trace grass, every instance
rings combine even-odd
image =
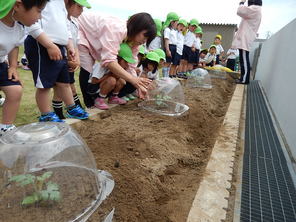
[[[20,107],[18,113],[17,112],[17,117],[14,123],[17,127],[18,126],[30,123],[37,122],[40,115],[40,113],[35,100],[35,88],[32,73],[33,72],[24,70],[21,68],[18,69],[20,78],[22,80],[23,86],[23,94]],[[78,72],[75,73],[75,78],[76,82],[75,83],[78,94],[80,99],[82,99],[79,83],[78,78]],[[23,47],[20,47],[19,57],[19,61],[22,56],[24,51]],[[1,111],[0,113],[0,117],[2,120],[2,110],[0,106]],[[0,94],[4,95],[3,92]]]

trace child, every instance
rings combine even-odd
[[[156,52],[148,52],[145,58],[142,63],[143,68],[143,72],[139,75],[142,77],[148,78],[151,80],[159,79],[158,67],[160,60],[160,58]]]
[[[207,49],[203,49],[203,51],[202,49],[199,55],[199,59],[198,68],[203,68],[207,65],[206,64],[205,58],[208,52],[208,51]]]
[[[195,31],[195,36],[196,38],[194,43],[195,49],[194,55],[195,65],[198,65],[199,63],[199,55],[201,48],[201,39],[203,34],[202,29],[199,25]]]
[[[13,124],[20,104],[22,93],[22,86],[20,82],[17,70],[18,50],[19,50],[18,46],[22,44],[25,37],[24,25],[29,26],[35,23],[40,18],[42,9],[46,6],[47,0],[34,1],[32,0],[7,0],[3,1],[0,1],[0,88],[4,93],[6,98],[2,110],[2,120],[0,126],[0,136],[6,132],[11,130],[16,127]],[[8,54],[9,66],[5,61]]]
[[[164,77],[168,77],[171,72],[170,70],[170,66],[176,55],[177,34],[177,30],[176,30],[179,18],[179,17],[176,13],[172,12],[170,12],[169,14],[168,12],[167,18],[164,25],[166,27],[164,30],[164,46],[166,54],[166,62],[163,69],[163,75]]]
[[[177,36],[177,52],[175,58],[172,63],[171,68],[172,71],[170,71],[171,77],[176,77],[177,67],[178,66],[180,65],[180,61],[183,53],[184,41],[184,34],[182,33],[185,33],[187,28],[188,24],[184,19],[180,19],[178,23],[177,30],[178,31]],[[178,72],[178,77],[179,77],[183,78],[184,76],[179,74]]]
[[[242,0],[238,9],[237,13],[242,19],[237,32],[236,33],[233,40],[232,47],[239,50],[239,55],[241,71],[241,75],[240,80],[236,83],[243,84],[248,84],[250,76],[250,67],[249,54],[251,43],[255,40],[261,21],[262,14],[261,13],[262,4],[262,0],[248,0],[248,6],[245,6],[244,4],[246,0]]]
[[[237,49],[231,48],[227,51],[227,63],[226,67],[229,68],[234,71],[235,69],[236,58],[238,57],[238,53],[239,53]]]
[[[110,107],[105,103],[105,99],[112,91],[112,95],[109,97],[108,102],[110,104],[119,104],[121,105],[126,104],[126,100],[118,97],[119,92],[123,88],[126,83],[125,80],[115,75],[106,68],[102,67],[100,63],[97,63],[94,68],[94,70],[90,77],[89,82],[88,90],[91,95],[97,94],[98,92],[98,97],[96,98],[94,103],[96,107],[102,110],[106,110]],[[121,43],[118,55],[118,62],[122,68],[126,70],[129,68],[129,64],[133,64],[137,62],[133,58],[132,50],[127,43]]]
[[[224,54],[224,50],[221,44],[222,38],[222,37],[219,33],[217,36],[216,34],[214,41],[214,45],[216,45],[216,64],[219,64],[221,59],[223,58]]]
[[[83,11],[83,7],[92,8],[86,0],[65,0],[65,4],[68,14],[68,25],[70,26],[71,36],[72,34],[72,39],[75,50],[75,59],[71,61],[69,60],[68,59],[69,73],[70,81],[69,81],[74,101],[76,105],[82,107],[82,106],[78,97],[75,85],[74,73],[79,67],[80,63],[79,58],[79,54],[77,46],[79,40],[78,33],[78,24],[70,17],[78,18],[81,14]],[[54,91],[54,94],[52,102],[53,109],[60,119],[65,119],[64,115],[63,114],[63,104],[62,99],[58,97],[56,91]]]
[[[157,29],[156,37],[153,39],[148,48],[148,51],[153,51],[153,50],[162,48],[161,41],[162,41],[161,38],[161,34],[162,24],[161,20],[157,19],[154,19],[154,21],[156,25],[156,31]]]
[[[67,111],[67,117],[71,118],[84,119],[88,119],[88,113],[83,110],[80,106],[75,105],[69,82],[70,82],[65,48],[67,45],[68,54],[68,58],[74,59],[75,54],[73,44],[70,40],[71,35],[68,26],[67,12],[65,6],[64,0],[57,0],[53,1],[49,1],[42,13],[42,16],[38,23],[36,23],[30,27],[28,29],[29,36],[25,39],[25,52],[29,63],[29,67],[33,74],[36,89],[36,99],[37,105],[41,113],[39,120],[41,122],[46,122],[50,121],[55,122],[63,122],[51,109],[49,95],[51,88],[56,88],[56,93],[65,102]]]
[[[207,67],[208,66],[215,66],[216,64],[216,47],[215,45],[211,45],[207,54],[204,59],[204,61]]]
[[[198,27],[199,23],[196,19],[192,19],[189,24],[188,30],[189,28],[189,30],[185,36],[184,42],[183,55],[182,57],[180,70],[185,76],[185,73],[189,72],[190,73],[192,71],[194,63],[196,63],[194,56],[195,49],[195,45],[194,44],[196,40],[195,33],[194,33],[196,28]]]

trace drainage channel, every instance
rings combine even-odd
[[[251,81],[248,87],[247,94],[246,122],[245,127],[245,144],[243,161],[242,184],[241,198],[240,221],[246,222],[253,221],[263,221],[269,222],[273,221],[288,222],[296,222],[296,191],[287,163],[285,156],[283,151],[270,114],[264,98],[258,81]]]

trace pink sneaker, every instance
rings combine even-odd
[[[123,99],[118,97],[119,96],[112,96],[108,99],[108,103],[111,104],[116,104],[123,105],[127,103],[127,101]]]
[[[105,102],[104,98],[101,98],[99,97],[95,99],[95,103],[94,106],[99,109],[104,110],[108,110],[109,108],[109,107]]]

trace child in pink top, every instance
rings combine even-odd
[[[242,19],[238,30],[233,39],[232,48],[239,49],[239,53],[241,70],[241,78],[237,83],[245,84],[249,84],[250,70],[249,53],[251,44],[256,38],[257,33],[261,22],[261,12],[262,0],[248,0],[248,6],[245,6],[244,4],[246,0],[241,0],[237,13]]]
[[[129,82],[138,89],[140,96],[143,97],[146,92],[146,89],[150,82],[148,79],[137,77],[135,64],[129,64],[129,68],[125,70],[118,64],[117,57],[121,42],[127,42],[132,49],[134,59],[137,61],[138,47],[146,42],[148,47],[150,43],[156,36],[156,28],[153,18],[147,13],[139,13],[131,16],[127,22],[114,17],[102,17],[96,14],[88,13],[84,13],[78,18],[80,41],[78,47],[80,55],[80,62],[81,66],[80,77],[80,85],[86,107],[91,107],[94,105],[93,98],[87,94],[87,85],[89,76],[92,72],[95,61],[100,61],[102,66],[108,68],[112,73]]]

